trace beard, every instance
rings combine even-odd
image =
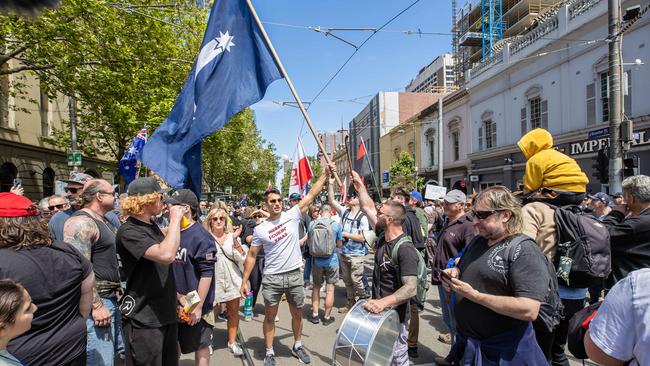
[[[385,218],[383,217],[379,217],[377,220],[376,225],[375,225],[377,230],[380,231],[386,231],[387,224]]]

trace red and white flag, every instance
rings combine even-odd
[[[366,155],[367,151],[364,140],[362,138],[361,141],[359,145],[358,151],[356,159],[357,161],[361,159]]]
[[[306,155],[302,144],[300,138],[298,138],[298,142],[294,156],[292,169],[290,181],[289,194],[296,193],[301,194],[312,177],[313,176],[309,161]]]

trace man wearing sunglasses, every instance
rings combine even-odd
[[[65,189],[66,193],[66,197],[70,203],[70,207],[60,211],[53,215],[48,224],[48,229],[55,240],[63,240],[63,230],[65,222],[70,217],[81,207],[78,201],[81,192],[86,181],[94,178],[87,174],[79,172],[71,172],[68,180],[61,180],[67,184]]]
[[[495,365],[506,359],[512,364],[544,365],[548,363],[535,338],[532,322],[537,319],[541,304],[548,296],[552,280],[546,258],[533,239],[521,234],[522,222],[520,202],[504,187],[492,187],[478,194],[473,212],[473,224],[478,234],[467,247],[457,266],[444,270],[440,278],[446,291],[455,293],[456,344],[452,349],[452,357],[456,360],[472,360],[479,356],[484,364]]]
[[[92,262],[96,280],[93,296],[91,316],[86,322],[88,340],[87,355],[87,365],[112,365],[119,342],[123,346],[121,320],[117,304],[117,294],[120,287],[120,279],[115,239],[117,228],[106,219],[106,214],[114,209],[115,192],[111,184],[103,179],[92,179],[86,181],[80,194],[83,204],[83,208],[77,211],[65,222],[63,231],[64,241],[74,247]]]
[[[265,210],[270,214],[267,221],[256,226],[254,232],[252,244],[245,261],[243,281],[240,290],[241,295],[245,298],[248,291],[248,281],[255,265],[258,252],[263,248],[265,255],[265,262],[262,283],[262,293],[265,304],[265,316],[263,327],[266,346],[266,354],[263,366],[276,366],[273,344],[275,333],[275,319],[282,294],[286,296],[292,318],[292,329],[295,342],[290,353],[304,363],[310,363],[310,357],[301,342],[302,324],[302,309],[304,302],[303,276],[301,272],[303,261],[299,240],[299,227],[302,214],[307,212],[308,208],[323,188],[329,174],[335,170],[334,164],[330,166],[324,166],[321,175],[305,197],[288,211],[283,212],[283,200],[279,190],[271,189],[265,192]]]
[[[60,211],[65,211],[70,208],[70,204],[67,198],[59,195],[53,195],[48,198],[47,202],[48,204],[48,209],[52,216]]]

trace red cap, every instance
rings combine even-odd
[[[39,213],[35,205],[26,197],[7,192],[0,193],[0,217],[11,217],[34,216],[38,215]]]

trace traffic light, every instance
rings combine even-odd
[[[607,184],[609,181],[609,156],[606,148],[601,148],[598,152],[595,163],[592,167],[596,170],[592,175],[598,179],[602,184]]]
[[[638,173],[638,168],[639,164],[637,156],[632,157],[623,159],[623,177],[625,178],[639,174]]]

